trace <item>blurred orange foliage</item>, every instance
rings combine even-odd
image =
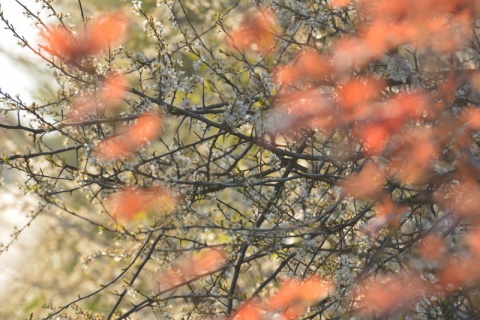
[[[413,273],[409,275],[405,273],[397,277],[380,277],[374,280],[369,279],[361,283],[360,288],[357,292],[358,297],[360,297],[361,304],[359,306],[361,313],[371,315],[378,315],[391,309],[403,307],[409,302],[414,300],[426,290],[430,286],[418,275]]]
[[[221,249],[216,249],[210,248],[201,250],[196,256],[183,258],[178,261],[169,269],[159,272],[157,276],[157,282],[159,291],[164,291],[176,288],[176,287],[216,271],[227,262],[227,255],[225,251]]]
[[[340,8],[348,6],[350,4],[351,0],[332,0],[331,3],[333,7],[340,7]]]
[[[352,152],[366,163],[362,170],[339,184],[348,195],[358,198],[369,198],[377,202],[377,215],[366,228],[375,231],[384,226],[395,227],[400,224],[400,216],[406,209],[387,196],[386,186],[414,192],[419,188],[432,189],[431,200],[449,214],[474,224],[479,221],[480,203],[478,180],[480,170],[475,160],[465,155],[465,149],[472,148],[474,131],[480,130],[480,113],[475,106],[463,106],[459,116],[450,114],[450,104],[460,83],[469,77],[474,88],[480,89],[480,76],[475,70],[439,72],[434,87],[419,82],[426,79],[415,78],[422,73],[416,62],[404,77],[382,79],[378,73],[372,77],[372,69],[384,63],[384,59],[401,48],[414,49],[417,53],[451,57],[472,38],[476,29],[479,2],[474,0],[355,0],[331,0],[330,5],[348,10],[356,9],[355,14],[358,19],[358,31],[335,41],[331,48],[320,53],[311,48],[301,49],[291,62],[274,68],[274,79],[277,89],[275,100],[276,110],[287,119],[271,130],[286,132],[308,128],[318,129],[322,133],[343,129],[356,139]],[[362,313],[381,317],[382,313],[406,306],[422,295],[431,295],[452,291],[479,280],[480,234],[476,231],[466,236],[466,244],[472,255],[456,255],[448,253],[445,239],[435,234],[428,235],[419,243],[418,252],[422,259],[437,263],[439,269],[432,272],[438,281],[432,284],[415,271],[404,270],[391,277],[370,278],[358,284],[357,301]],[[265,304],[247,302],[239,310],[240,319],[259,319],[262,310],[282,310],[284,318],[294,318],[304,312],[303,305],[298,301],[309,302],[309,281],[287,280]],[[244,19],[239,27],[232,35],[232,45],[241,50],[270,50],[275,40],[272,24],[261,13]],[[445,168],[436,173],[435,162],[449,161],[448,156],[453,158],[455,170]],[[322,287],[315,279],[313,288]],[[452,172],[442,173],[446,169]]]
[[[360,198],[374,197],[377,195],[381,194],[382,187],[386,180],[384,174],[376,164],[369,162],[363,168],[359,173],[353,174],[350,178],[338,184],[343,188],[347,194]]]
[[[132,125],[126,130],[117,135],[105,139],[101,141],[96,150],[96,153],[99,158],[103,160],[115,160],[123,158],[130,155],[139,148],[144,146],[155,139],[160,134],[162,127],[163,119],[158,112],[154,112],[150,113],[141,114]]]
[[[263,307],[260,302],[256,301],[248,301],[242,304],[242,305],[231,318],[231,320],[257,320],[261,319],[262,310],[264,313]]]
[[[261,8],[260,10],[256,10],[246,14],[240,24],[230,35],[230,45],[236,49],[244,51],[249,50],[258,51],[262,53],[267,53],[275,47],[277,31],[277,27],[275,22],[276,16],[274,12],[265,8]]]
[[[103,50],[108,49],[109,45],[117,44],[123,41],[126,34],[127,28],[129,23],[126,15],[121,12],[114,12],[116,13],[104,14],[92,20],[86,27],[86,31],[74,32],[62,26],[50,29],[46,32],[42,33],[42,38],[46,43],[46,47],[49,52],[67,62],[76,64],[81,60],[89,56],[98,54]]]
[[[124,188],[119,192],[110,195],[106,201],[105,205],[108,211],[116,218],[124,222],[128,222],[134,219],[143,213],[158,212],[162,211],[169,212],[174,209],[179,200],[179,197],[166,189],[159,187],[144,188],[134,187],[129,188]]]
[[[296,56],[292,63],[277,67],[274,71],[274,80],[278,85],[295,86],[297,81],[319,81],[326,77],[331,72],[331,67],[328,61],[321,55],[313,49],[307,48],[309,49],[302,49]]]
[[[404,213],[406,209],[402,207],[395,204],[392,200],[385,196],[375,205],[376,215],[369,223],[365,228],[366,231],[373,234],[377,232],[381,228],[385,226],[392,227],[397,227],[400,221],[399,216]]]
[[[266,318],[260,316],[281,312],[283,319],[296,319],[304,314],[308,307],[317,302],[325,298],[332,293],[335,287],[332,283],[316,276],[312,276],[304,280],[288,279],[282,283],[278,291],[264,302],[257,300],[245,302],[230,319],[235,320],[258,320]]]
[[[311,304],[324,298],[330,294],[334,288],[333,284],[315,276],[312,276],[304,280],[299,281],[295,279],[288,279],[282,284],[278,292],[269,298],[266,302],[267,307],[272,310],[287,309],[299,304],[303,307],[307,307]]]
[[[74,102],[69,114],[69,121],[77,122],[85,120],[90,115],[98,116],[97,111],[100,111],[101,115],[106,109],[112,109],[117,106],[125,94],[127,81],[124,75],[118,74],[112,74],[107,77],[103,83],[98,96],[91,95],[82,95],[77,99]]]
[[[423,259],[431,261],[440,260],[444,257],[446,253],[445,242],[442,238],[437,235],[429,235],[423,239],[418,248],[418,252]]]

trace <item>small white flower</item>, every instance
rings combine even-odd
[[[387,73],[390,79],[401,82],[406,83],[407,79],[413,72],[413,68],[409,61],[405,58],[398,55],[393,56],[387,63]]]

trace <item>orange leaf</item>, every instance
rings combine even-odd
[[[304,314],[307,308],[303,305],[298,304],[294,304],[287,307],[286,308],[282,313],[283,319],[290,320],[298,319],[302,314]]]
[[[50,52],[52,54],[68,62],[74,62],[81,58],[85,57],[88,53],[88,49],[81,43],[82,41],[70,31],[62,27],[57,27],[59,28],[51,29],[47,33],[42,33],[42,39],[46,42],[46,46]]]
[[[440,281],[440,285],[444,287],[448,291],[455,290],[471,281],[478,281],[480,278],[480,270],[478,267],[478,263],[477,259],[467,258],[462,258],[460,259],[451,259],[441,272],[436,276]]]
[[[131,154],[140,147],[144,146],[157,137],[160,133],[163,123],[163,119],[157,111],[152,113],[146,113],[138,117],[135,123],[128,128],[128,129],[117,136],[104,139],[99,145],[96,150],[97,156],[101,159],[109,161],[110,160],[115,160],[123,158]]]
[[[311,276],[310,278],[302,281],[291,279],[286,280],[281,286],[278,292],[267,300],[266,305],[272,310],[277,310],[289,307],[295,307],[295,304],[303,306],[307,306],[324,298],[332,291],[334,287],[332,283],[324,280],[315,276]]]
[[[151,188],[125,188],[120,191],[109,196],[106,202],[106,208],[117,218],[125,222],[130,221],[138,216],[142,212],[148,213],[153,211],[157,212],[162,211],[172,211],[179,200],[179,198],[170,192],[160,187],[153,187]]]
[[[372,155],[370,156],[377,155],[383,150],[387,143],[390,137],[390,131],[386,124],[381,122],[372,122],[374,123],[369,123],[363,126],[360,130],[359,136],[361,140],[363,140],[367,154]]]
[[[87,26],[87,31],[75,34],[71,31],[61,27],[54,28],[42,34],[43,40],[46,41],[46,46],[51,53],[67,62],[73,63],[77,63],[82,59],[90,55],[95,55],[108,48],[109,45],[118,43],[123,40],[127,28],[128,22],[124,14],[118,13],[106,14],[98,17],[92,21],[90,26]]]
[[[118,74],[112,74],[107,77],[103,84],[102,93],[100,98],[109,106],[117,104],[124,96],[126,91],[127,81],[124,75]]]
[[[389,226],[393,227],[398,225],[399,221],[399,216],[405,212],[405,208],[397,205],[388,197],[383,197],[381,201],[375,207],[377,214],[368,224],[365,229],[369,232],[375,233],[381,228],[385,226]]]
[[[349,195],[361,198],[364,198],[374,196],[380,193],[382,187],[385,182],[385,177],[383,173],[377,165],[373,163],[367,163],[363,169],[359,173],[352,175],[346,180],[339,184]]]
[[[330,282],[316,276],[312,276],[305,280],[301,284],[301,290],[299,293],[299,298],[306,302],[313,303],[325,298],[328,295],[334,290],[334,285]]]
[[[260,306],[256,303],[251,301],[248,301],[242,304],[242,305],[237,311],[231,318],[231,320],[260,320],[261,318],[261,314],[262,310]]]
[[[277,310],[282,309],[286,307],[291,303],[298,297],[300,288],[299,282],[293,279],[289,279],[284,281],[281,286],[279,290],[276,294],[269,298],[266,304],[269,308],[273,310]]]
[[[124,14],[120,12],[116,12],[114,13],[102,15],[93,20],[91,24],[88,28],[87,34],[85,37],[85,45],[91,54],[96,54],[106,49],[113,44],[117,44],[123,41],[128,27],[128,20]]]
[[[298,54],[294,63],[294,68],[296,68],[303,77],[309,78],[313,80],[319,77],[326,75],[330,72],[330,67],[325,58],[320,55],[316,50],[308,49],[302,49],[299,54]]]
[[[429,260],[439,260],[445,255],[446,251],[445,244],[443,239],[435,235],[431,235],[424,238],[421,243],[418,249],[420,254],[424,259]]]
[[[129,129],[127,133],[133,148],[137,149],[136,148],[145,144],[155,139],[160,133],[163,124],[163,120],[159,113],[155,112],[151,113],[146,113],[140,116],[136,121]]]
[[[477,230],[468,234],[465,241],[471,252],[473,252],[476,257],[478,258],[480,255],[480,230]]]
[[[226,254],[223,250],[217,249],[205,249],[196,257],[192,258],[192,263],[195,267],[195,270],[193,270],[193,275],[197,276],[208,273],[220,267],[225,264],[226,260]]]
[[[220,249],[204,249],[195,257],[190,257],[184,258],[179,261],[170,269],[160,272],[157,277],[157,280],[160,290],[168,290],[188,282],[196,278],[216,271],[220,267],[226,263],[226,253]]]
[[[284,121],[279,124],[277,130],[282,132],[286,132],[293,128],[297,128],[306,126],[327,129],[335,128],[341,124],[342,119],[338,112],[333,108],[333,104],[327,101],[326,97],[313,88],[312,90],[303,91],[277,96],[277,100],[276,103],[278,106],[277,110],[284,116]]]
[[[121,159],[131,154],[132,152],[131,144],[129,142],[128,138],[123,133],[123,135],[111,137],[102,140],[95,150],[95,152],[98,158],[107,161]]]
[[[396,150],[389,165],[390,171],[392,173],[401,181],[405,183],[417,183],[423,180],[434,156],[438,151],[438,147],[435,143],[434,138],[431,131],[427,129],[416,129],[403,134],[401,143],[400,141],[396,147]]]
[[[286,65],[275,68],[274,73],[274,80],[277,85],[282,85],[293,86],[297,80],[298,81],[301,77],[301,75],[298,70],[294,67],[290,65]]]
[[[363,284],[364,288],[359,291],[358,294],[363,297],[362,300],[364,307],[362,313],[374,315],[375,314],[382,313],[391,309],[400,307],[405,303],[416,298],[428,287],[425,282],[418,275],[403,275],[399,278],[389,278],[379,279],[372,282],[368,281]]]
[[[122,75],[110,75],[104,82],[97,98],[92,95],[82,95],[74,102],[69,115],[70,117],[70,121],[83,121],[90,114],[94,113],[99,105],[103,105],[110,108],[116,105],[124,96],[126,88],[126,78]]]
[[[365,117],[370,111],[366,103],[370,102],[378,96],[383,85],[383,82],[373,79],[354,79],[341,86],[337,91],[341,105],[346,116],[351,116],[353,121],[357,118]],[[361,108],[357,107],[361,104]]]
[[[390,26],[386,23],[382,21],[376,21],[365,31],[361,38],[364,42],[366,46],[369,50],[368,55],[372,57],[376,57],[383,53],[387,51],[392,47],[398,45],[397,41],[394,41],[394,38],[390,37]]]
[[[266,9],[260,9],[255,12],[251,12],[244,17],[238,28],[231,32],[230,45],[240,50],[250,50],[264,52],[271,50],[274,47],[276,31],[277,27],[275,23],[276,16],[273,11]]]
[[[332,0],[331,3],[333,7],[337,7],[341,8],[346,7],[350,4],[351,1],[349,0]]]
[[[479,219],[480,205],[480,189],[474,177],[468,180],[463,180],[460,184],[448,189],[439,190],[435,195],[435,200],[439,203],[450,209],[454,213],[463,216],[467,216],[472,219]]]
[[[308,49],[302,49],[297,55],[293,63],[288,65],[277,67],[274,72],[274,79],[277,84],[282,85],[292,86],[299,80],[303,81],[307,80],[314,81],[329,74],[331,68],[327,62],[316,50]]]
[[[467,123],[470,128],[474,130],[480,130],[480,110],[476,108],[470,108],[465,111],[464,112],[462,116],[462,122]],[[479,77],[479,82],[480,80],[480,75]]]

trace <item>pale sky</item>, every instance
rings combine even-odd
[[[22,100],[30,102],[32,89],[35,89],[35,80],[26,68],[9,56],[18,57],[20,56],[29,59],[37,60],[35,56],[27,50],[17,45],[17,41],[13,36],[9,30],[5,30],[5,24],[0,20],[0,88],[5,92],[16,94],[21,94]],[[31,20],[30,20],[22,14],[23,9],[19,6],[15,0],[0,0],[1,9],[4,13],[4,15],[9,22],[13,24],[18,33],[24,35],[32,43],[38,42],[38,32],[35,30]],[[38,7],[33,0],[19,0],[30,8]]]
[[[9,30],[5,30],[5,24],[0,20],[0,89],[11,94],[20,94],[23,101],[27,102],[32,100],[32,93],[36,88],[35,78],[36,72],[31,72],[19,62],[11,58],[20,56],[36,61],[35,56],[27,50],[17,45],[17,41],[11,34]],[[14,226],[23,227],[27,221],[25,215],[28,211],[27,205],[29,201],[13,184],[8,187],[0,189],[0,242],[6,244],[11,240],[11,236]],[[25,246],[31,241],[35,234],[35,228],[28,228],[20,237],[21,242],[15,242],[11,249],[0,256],[0,293],[9,294],[8,290],[4,292],[10,282],[15,280],[17,273],[21,268]],[[1,9],[4,15],[20,34],[24,34],[31,41],[35,41],[37,34],[30,21],[22,15],[22,8],[13,0],[0,0]],[[22,0],[23,3],[31,5],[34,0]]]

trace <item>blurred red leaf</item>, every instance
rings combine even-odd
[[[418,248],[418,251],[421,257],[427,260],[434,260],[438,261],[442,259],[446,253],[446,250],[444,241],[441,237],[434,235],[429,235],[423,239]]]
[[[106,202],[106,208],[117,218],[125,222],[130,221],[135,218],[141,213],[145,213],[165,211],[169,212],[174,208],[178,201],[178,197],[171,192],[161,187],[143,188],[133,187],[135,188],[125,188],[120,191],[109,196]]]
[[[341,8],[346,7],[350,4],[351,0],[332,0],[331,3],[332,6],[335,7],[339,7]]]
[[[85,45],[92,54],[96,54],[106,49],[111,45],[123,42],[129,22],[126,16],[123,12],[114,12],[116,13],[105,14],[101,15],[92,21],[90,26],[88,26],[87,34],[85,36]]]
[[[96,155],[100,159],[108,161],[120,159],[129,156],[134,150],[128,138],[127,134],[124,133],[118,136],[109,137],[102,140],[95,150]]]
[[[462,123],[464,123],[468,124],[469,128],[473,130],[480,130],[480,109],[471,107],[465,110],[462,115]],[[479,79],[480,81],[480,76]]]
[[[69,114],[69,120],[74,122],[79,121],[83,121],[87,116],[92,114],[99,109],[99,105],[105,108],[113,108],[118,104],[125,94],[126,86],[126,81],[125,76],[118,74],[112,74],[114,75],[109,75],[103,83],[98,96],[90,95],[83,95],[76,99],[73,104]]]
[[[451,291],[456,290],[460,287],[468,284],[468,282],[477,282],[480,278],[480,270],[478,267],[478,260],[473,258],[467,257],[456,258],[452,257],[437,276],[440,281],[439,284],[447,291]]]
[[[384,86],[383,82],[373,79],[354,79],[341,86],[337,89],[338,97],[343,110],[344,116],[350,120],[354,120],[363,118],[371,112],[371,107],[367,104],[379,95],[381,90]]]
[[[264,8],[253,12],[253,11],[245,15],[238,28],[235,29],[230,35],[230,45],[240,50],[250,50],[262,52],[267,52],[273,49],[276,39],[276,31],[277,27],[275,22],[276,16],[273,11]]]
[[[127,81],[125,76],[121,74],[112,74],[107,77],[103,84],[101,98],[105,102],[107,106],[113,106],[120,102],[120,101],[124,96],[126,91]]]
[[[197,276],[208,273],[216,269],[225,264],[227,256],[223,250],[219,249],[204,249],[200,254],[192,258],[192,264],[196,267],[192,272],[193,276]]]
[[[261,306],[258,302],[252,301],[248,301],[242,304],[242,305],[235,313],[231,318],[231,320],[260,320],[261,318],[262,307]]]
[[[163,119],[157,111],[152,113],[146,113],[140,116],[132,126],[128,130],[128,135],[132,145],[136,148],[145,144],[155,139],[160,134],[163,122]]]
[[[307,279],[300,281],[293,279],[286,280],[281,286],[278,292],[269,298],[266,302],[267,307],[272,310],[278,310],[290,307],[295,308],[297,306],[302,306],[302,311],[311,304],[320,300],[326,297],[333,291],[334,285],[330,282],[315,276],[312,276]]]
[[[466,217],[468,217],[473,220],[480,218],[479,211],[480,213],[480,197],[478,196],[480,193],[480,188],[476,182],[474,177],[470,179],[461,181],[461,183],[452,185],[451,187],[445,186],[436,192],[435,197],[436,201],[450,210],[455,214]]]
[[[435,154],[438,152],[438,148],[434,143],[433,138],[424,131],[420,133],[408,135],[404,138],[408,139],[407,146],[403,146],[401,156],[404,160],[404,162],[397,174],[397,178],[401,181],[407,183],[417,183],[428,176],[427,171]]]
[[[73,62],[87,55],[88,55],[88,49],[82,44],[80,39],[70,31],[62,27],[58,27],[54,29],[50,29],[47,33],[43,33],[42,36],[50,53],[67,61]]]
[[[160,133],[163,123],[163,119],[157,111],[152,113],[146,113],[138,117],[135,123],[130,126],[127,130],[116,136],[104,139],[99,145],[96,150],[97,155],[100,159],[107,160],[116,160],[128,156],[140,147],[144,146],[157,137]]]
[[[366,153],[371,156],[380,154],[385,147],[390,137],[391,133],[390,129],[385,122],[377,121],[379,122],[367,123],[360,127],[358,135],[361,140],[363,141]]]
[[[42,34],[42,38],[46,42],[46,46],[50,53],[62,59],[67,62],[73,63],[77,63],[82,59],[90,55],[98,54],[103,50],[107,49],[110,44],[116,44],[122,41],[127,30],[128,22],[125,15],[117,11],[116,13],[106,14],[100,16],[93,20],[89,26],[87,26],[86,32],[82,31],[78,34],[71,31],[62,26],[61,27],[53,28]]]
[[[283,117],[277,128],[272,128],[276,131],[287,132],[291,130],[305,127],[318,128],[325,130],[333,129],[339,127],[342,123],[343,119],[341,115],[331,102],[327,100],[325,95],[317,90],[313,89],[305,91],[300,91],[282,95],[277,95],[276,100],[277,110]]]
[[[385,178],[384,174],[376,164],[368,162],[359,173],[351,175],[348,179],[344,181],[339,184],[349,195],[361,198],[373,197],[381,193],[382,187],[385,182]]]
[[[475,230],[467,235],[465,240],[466,244],[470,250],[477,258],[480,257],[480,230]]]
[[[276,68],[274,72],[274,79],[277,84],[280,85],[294,86],[296,82],[301,80],[302,82],[309,81],[314,82],[329,74],[331,68],[329,64],[322,55],[319,54],[316,50],[310,49],[302,49],[296,56],[294,60],[291,64],[281,66]]]
[[[381,201],[375,205],[376,215],[369,223],[365,228],[367,232],[375,233],[381,228],[385,226],[396,227],[399,223],[399,216],[405,212],[406,208],[396,205],[389,197],[383,197]]]
[[[373,281],[367,280],[361,284],[362,288],[356,293],[361,298],[362,306],[361,313],[372,315],[385,312],[394,308],[402,307],[406,303],[413,300],[429,288],[428,284],[415,274],[409,275],[404,274],[397,278],[387,277],[379,278]]]
[[[184,258],[173,265],[170,269],[160,272],[157,277],[157,281],[159,286],[159,291],[168,290],[181,285],[201,276],[207,275],[215,271],[227,262],[227,254],[221,249],[202,249],[197,256]]]

